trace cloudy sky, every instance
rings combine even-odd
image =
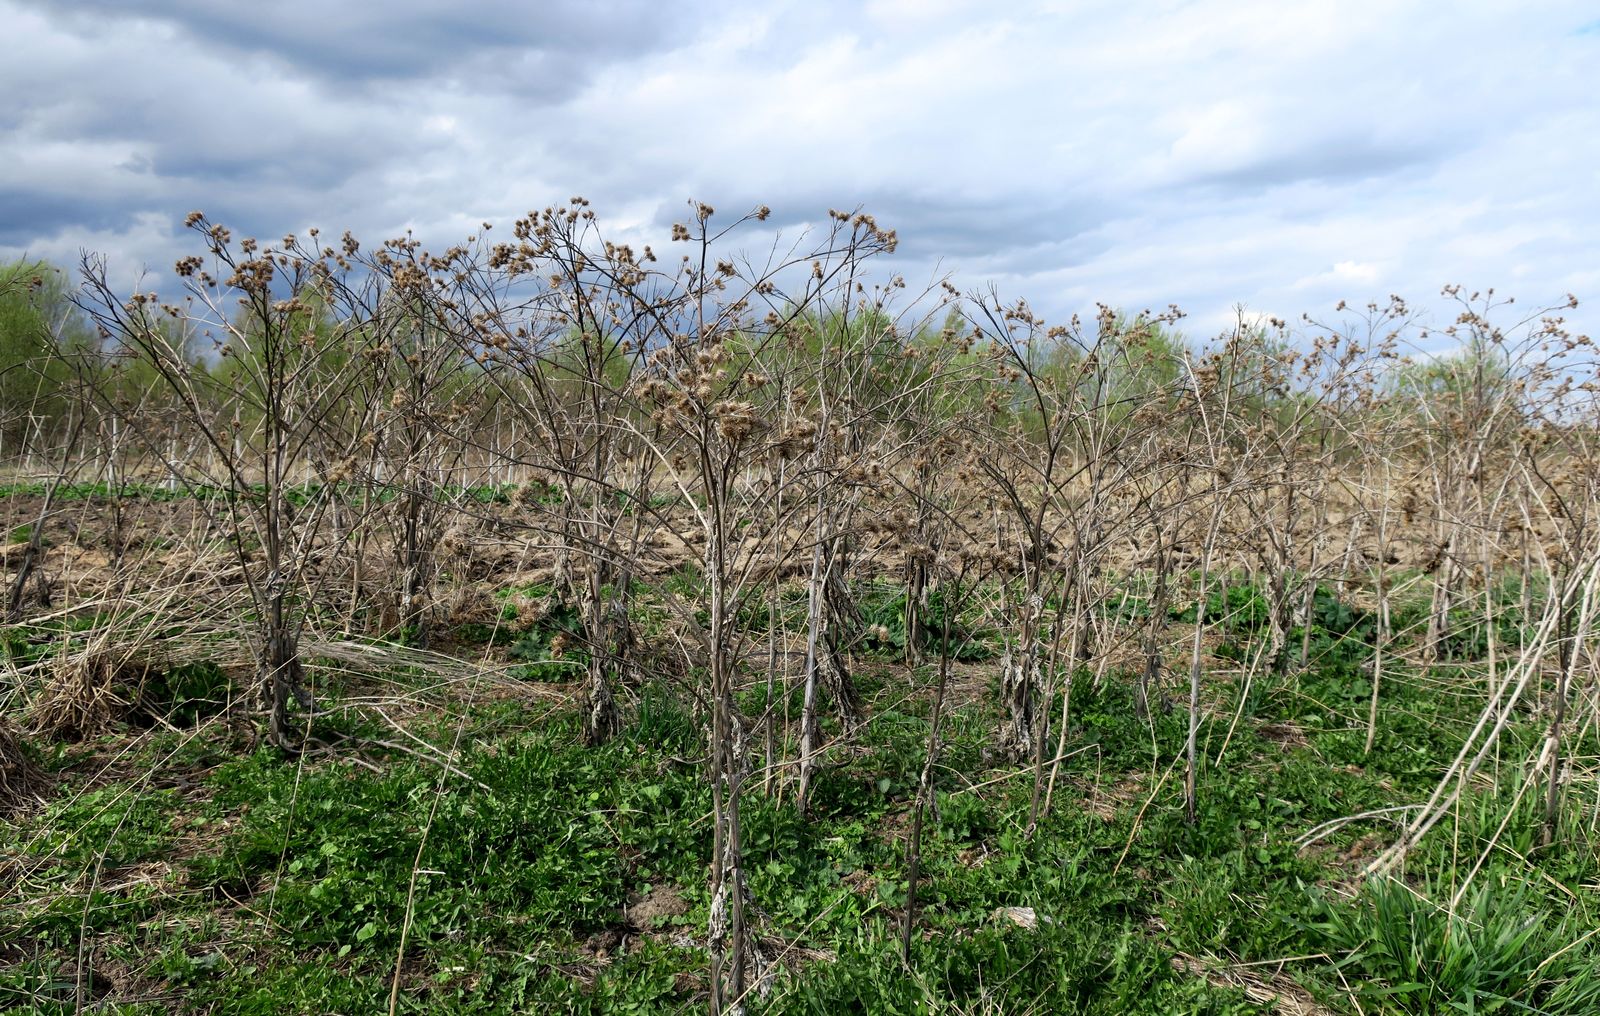
[[[1132,309],[1179,304],[1193,333],[1219,330],[1236,305],[1288,318],[1398,293],[1428,304],[1449,281],[1515,294],[1521,304],[1556,302],[1570,291],[1591,301],[1570,319],[1600,334],[1600,6],[1583,2],[1405,2],[1397,0],[992,3],[940,0],[711,4],[625,0],[523,3],[156,0],[0,0],[0,257],[40,256],[71,264],[83,249],[105,252],[129,284],[144,265],[161,274],[189,247],[179,227],[190,208],[266,238],[314,225],[376,239],[410,228],[441,247],[477,228],[582,193],[619,237],[660,240],[691,197],[733,212],[766,202],[789,238],[836,207],[868,210],[901,234],[900,252],[883,267],[917,283],[948,272],[965,288],[996,286],[1057,318],[1104,302]]]

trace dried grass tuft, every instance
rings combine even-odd
[[[47,776],[24,751],[21,738],[8,721],[0,717],[0,815],[13,815],[41,802],[49,781]]]
[[[35,732],[59,740],[80,741],[103,734],[129,705],[115,690],[126,666],[104,653],[98,654],[75,654],[64,658],[32,700],[27,713],[28,727]]]

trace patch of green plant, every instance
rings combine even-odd
[[[1586,1014],[1600,1011],[1600,957],[1589,926],[1533,882],[1485,872],[1456,906],[1450,906],[1451,889],[1443,883],[1425,882],[1417,886],[1390,879],[1370,880],[1359,898],[1349,903],[1323,902],[1309,929],[1326,951],[1341,958],[1334,964],[1370,1011],[1421,1016],[1444,1012]]]
[[[1152,707],[1149,717],[1140,720],[1135,709],[1137,675],[1120,671],[1110,671],[1098,684],[1082,672],[1073,684],[1070,740],[1080,751],[1080,756],[1109,771],[1115,772],[1149,768],[1153,765],[1164,766],[1179,755],[1187,735],[1187,715],[1169,700],[1163,708],[1160,689],[1152,689]],[[1059,721],[1058,705],[1054,714]]]
[[[587,655],[572,646],[581,646],[583,627],[577,607],[564,603],[552,603],[541,618],[512,643],[509,653],[511,658],[527,663],[522,672],[527,679],[539,681],[561,681],[573,677],[573,664],[582,662]]]
[[[1186,1013],[1234,1016],[1263,1012],[1235,989],[1214,988],[1204,980],[1175,973],[1165,952],[1148,941],[1133,923],[1082,922],[1063,914],[1029,930],[991,925],[964,932],[913,938],[912,963],[906,967],[896,953],[894,923],[880,917],[843,945],[835,962],[808,967],[802,976],[784,980],[771,1008],[775,1013],[844,1013],[923,1014],[935,1005],[955,1011],[1000,1012],[1052,1012],[1118,1016],[1130,1013]]]
[[[173,839],[172,824],[182,804],[174,791],[134,785],[109,785],[56,799],[31,821],[31,832],[26,849],[31,854],[81,868],[99,864],[113,868],[159,857],[168,849]]]
[[[910,635],[908,631],[907,595],[903,584],[875,582],[864,585],[858,592],[856,604],[862,618],[858,644],[870,654],[883,659],[901,659],[905,657]],[[917,650],[928,656],[947,654],[953,659],[966,662],[985,660],[997,655],[998,634],[979,626],[975,618],[962,616],[959,610],[950,619],[951,634],[948,644],[942,644],[948,592],[940,587],[930,591],[920,619]]]
[[[136,694],[136,701],[145,712],[163,722],[177,726],[192,726],[202,720],[216,715],[226,708],[234,693],[231,678],[214,663],[202,661],[177,665],[148,673]]]
[[[515,635],[505,624],[491,624],[480,622],[466,622],[456,626],[451,633],[454,641],[463,646],[501,646],[514,645],[517,639]],[[502,617],[506,620],[515,620],[516,607],[506,603],[502,609]],[[511,616],[505,617],[507,610]]]

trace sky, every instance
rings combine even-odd
[[[1025,299],[1054,321],[1107,304],[1130,310],[1182,307],[1191,335],[1221,332],[1236,314],[1328,320],[1341,299],[1358,306],[1397,293],[1448,324],[1441,286],[1493,287],[1531,309],[1576,295],[1586,303],[1567,317],[1578,329],[1600,336],[1600,7],[1588,2],[1408,2],[1397,0],[991,3],[941,0],[721,4],[624,0],[518,3],[154,0],[0,1],[0,258],[41,257],[69,266],[87,249],[108,256],[114,281],[170,284],[173,260],[196,249],[181,222],[195,208],[243,233],[271,239],[310,227],[377,240],[409,230],[438,248],[576,194],[587,197],[614,239],[661,243],[694,199],[732,213],[766,204],[787,242],[826,222],[828,209],[863,209],[900,235],[900,249],[881,266],[916,289],[946,275],[962,288]]]

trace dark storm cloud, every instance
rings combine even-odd
[[[870,210],[884,223],[899,231],[906,254],[921,257],[946,257],[968,263],[1013,251],[1022,254],[1044,246],[1064,243],[1106,223],[1115,214],[1112,205],[1085,198],[1072,202],[1056,200],[1047,202],[981,200],[969,198],[940,199],[929,195],[901,195],[889,193],[881,194]]]
[[[59,229],[64,222],[95,231],[115,231],[125,229],[134,221],[135,211],[119,200],[90,194],[63,193],[33,188],[0,188],[0,246],[26,248],[38,238]]]
[[[1333,136],[1299,150],[1276,153],[1233,168],[1200,174],[1192,182],[1197,185],[1256,194],[1267,188],[1307,182],[1335,183],[1361,181],[1391,176],[1407,171],[1427,171],[1454,153],[1449,147],[1430,143],[1385,143],[1371,139]]]
[[[632,0],[590,0],[580,3],[520,3],[507,0],[463,6],[406,0],[377,3],[343,3],[324,0],[287,0],[266,4],[219,3],[202,0],[80,0],[68,5],[34,4],[80,24],[88,20],[143,21],[172,26],[200,47],[219,46],[239,53],[270,55],[313,77],[335,81],[503,78],[548,99],[573,94],[600,65],[682,42],[695,23],[692,6]]]
[[[990,281],[1057,318],[1105,302],[1158,308],[1174,301],[1214,325],[1239,302],[1283,316],[1393,292],[1426,296],[1448,281],[1600,295],[1595,223],[1600,222],[1600,111],[1591,100],[1600,35],[1574,32],[1594,17],[1582,0],[1535,0],[1537,13],[1472,7],[1443,20],[1422,0],[1356,0],[1333,7],[1236,0],[1166,4],[1154,20],[1121,3],[980,5],[974,0],[786,0],[719,7],[639,2],[491,4],[287,2],[251,5],[180,0],[0,0],[7,47],[0,70],[0,258],[27,251],[71,262],[81,247],[106,251],[113,265],[165,265],[188,249],[178,224],[195,207],[247,234],[270,238],[311,225],[377,239],[410,229],[431,246],[581,193],[594,201],[614,239],[659,243],[690,197],[716,205],[721,218],[767,203],[787,243],[833,208],[866,210],[900,234],[899,252],[879,265],[913,285],[947,271],[967,290]],[[755,258],[773,238],[754,229],[737,241]],[[1488,40],[1494,59],[1463,61]]]
[[[870,213],[881,227],[897,231],[901,253],[920,257],[983,258],[1012,247],[1029,248],[1066,241],[1109,220],[1113,208],[1086,200],[1075,203],[1055,202],[1036,205],[1023,202],[1005,202],[959,195],[912,194],[876,189],[785,190],[780,196],[758,195],[741,187],[718,187],[718,212],[738,216],[763,203],[771,207],[774,222],[792,224],[824,220],[828,210]],[[663,203],[651,221],[658,230],[668,230],[673,222],[686,222],[691,212],[687,202]]]

